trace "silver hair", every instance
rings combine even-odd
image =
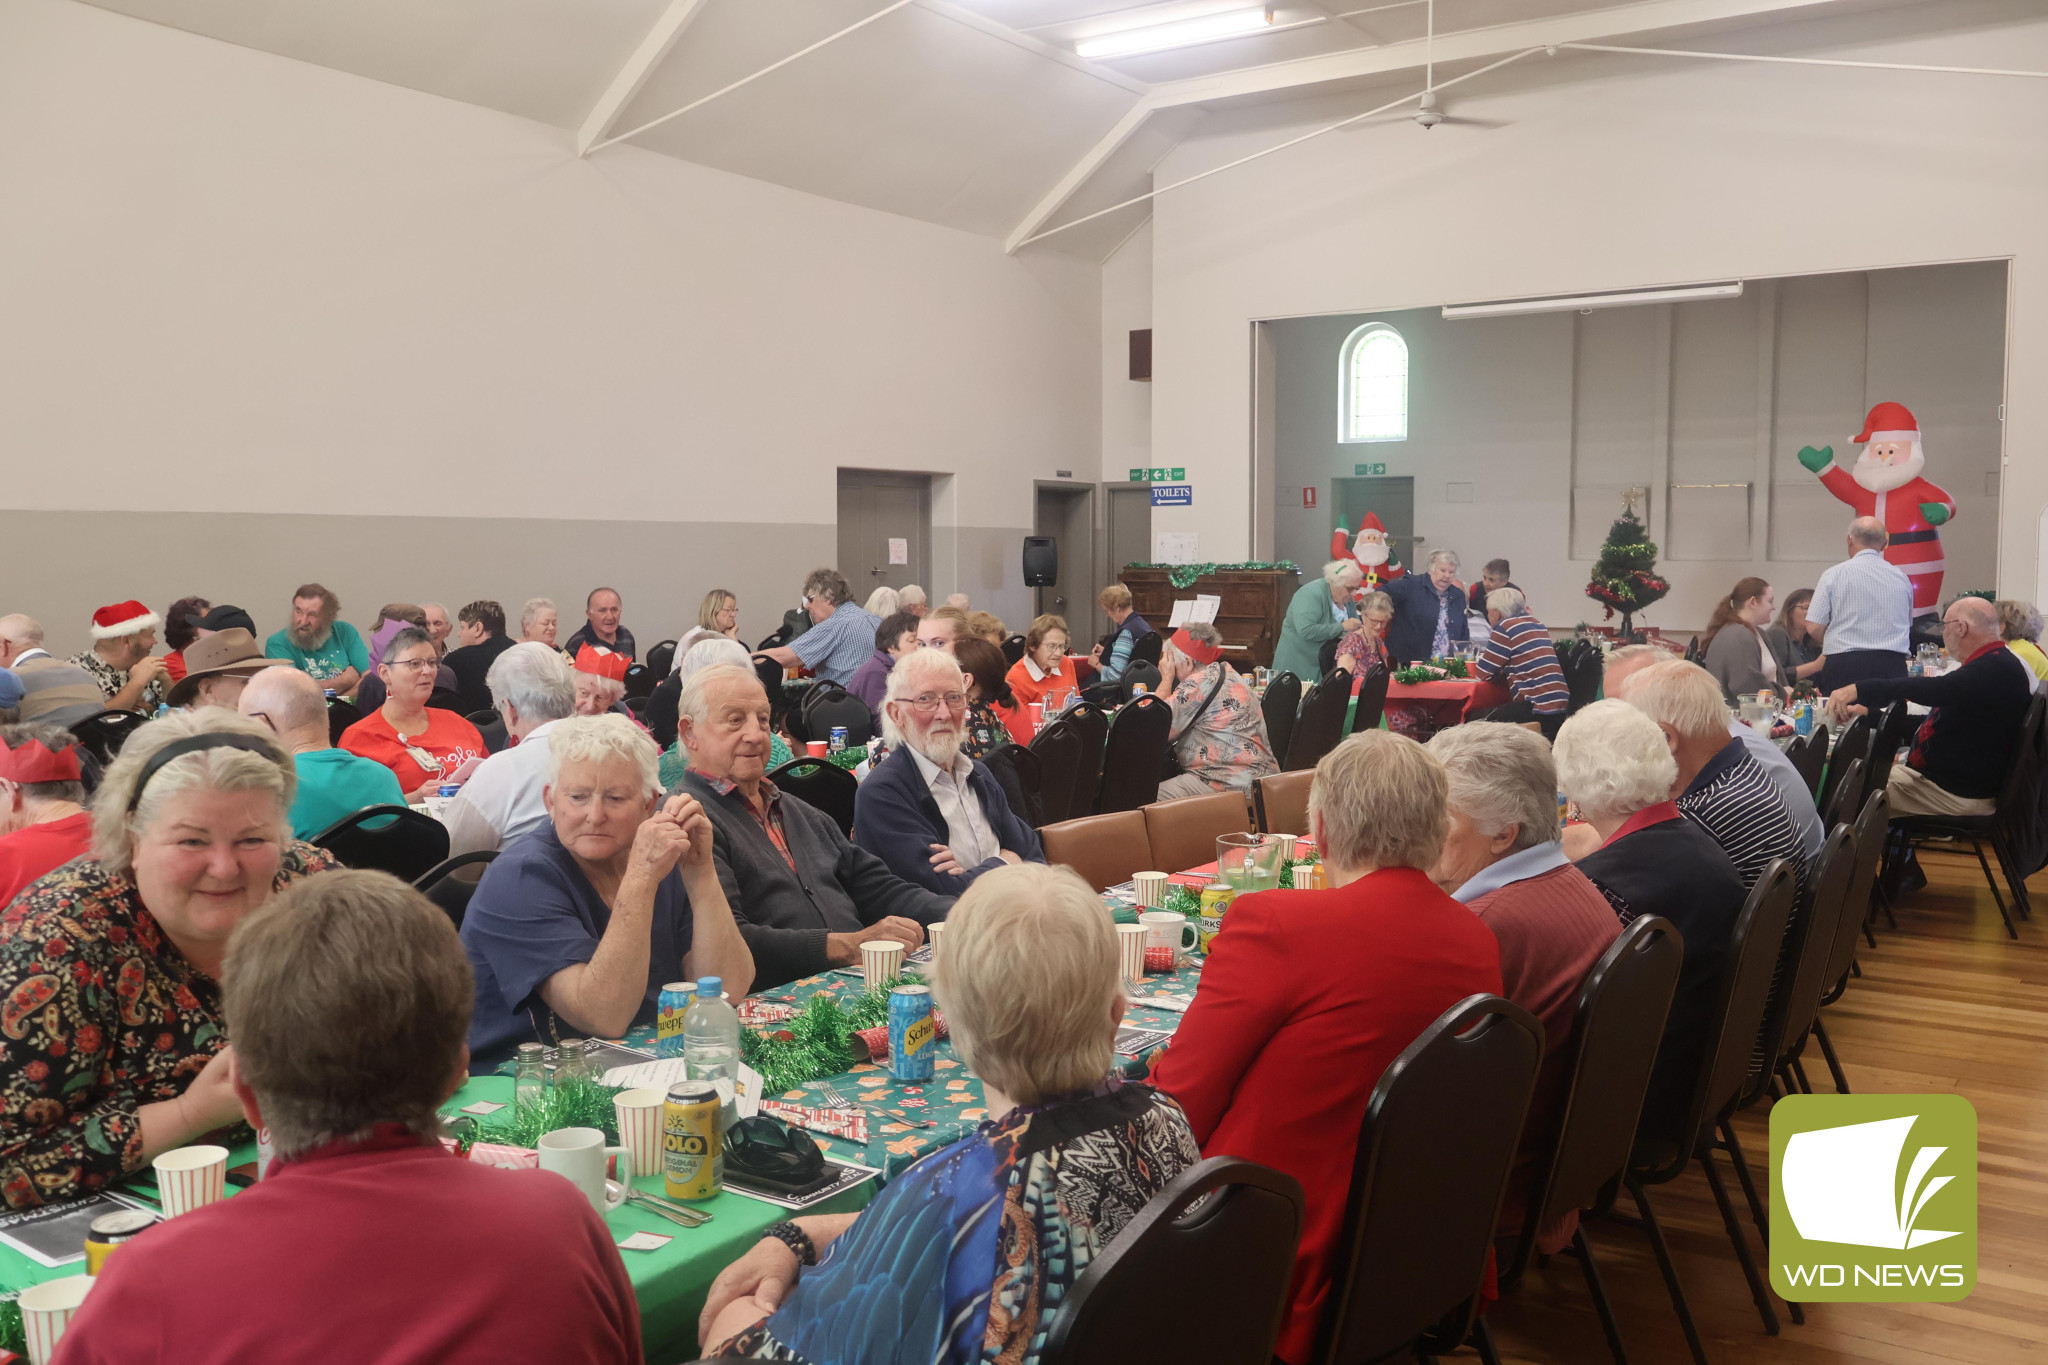
[[[695,724],[703,724],[707,718],[709,689],[719,683],[744,679],[753,683],[757,688],[761,687],[760,678],[752,669],[735,664],[715,664],[709,667],[701,669],[684,683],[679,700],[679,716],[686,716]]]
[[[1504,587],[1486,594],[1486,605],[1488,609],[1500,611],[1504,619],[1527,614],[1526,601],[1523,594],[1515,588]]]
[[[1449,563],[1455,570],[1461,564],[1458,554],[1454,551],[1446,549],[1438,549],[1430,553],[1427,560],[1428,567],[1432,567],[1441,562]]]
[[[952,679],[965,694],[966,679],[953,654],[943,649],[920,648],[898,660],[891,669],[887,681],[880,718],[885,743],[894,748],[906,742],[906,738],[889,713],[889,703],[907,700],[920,687],[924,676],[935,673]]]
[[[1464,813],[1489,839],[1516,825],[1515,851],[1560,840],[1556,799],[1557,775],[1550,746],[1541,737],[1516,725],[1492,722],[1473,722],[1440,731],[1426,746],[1442,765],[1448,778],[1448,803]]]
[[[912,584],[906,586],[898,592],[899,608],[906,609],[912,606],[926,604],[928,599],[925,589],[918,585]]]
[[[1645,714],[1623,700],[1604,699],[1588,705],[1563,723],[1552,751],[1560,788],[1590,818],[1624,817],[1668,798],[1678,770],[1663,733]]]
[[[93,798],[94,851],[102,867],[119,874],[132,870],[135,839],[160,817],[164,803],[181,792],[202,787],[220,791],[267,791],[277,800],[278,839],[290,839],[289,810],[296,794],[296,771],[293,759],[268,727],[227,708],[209,707],[170,713],[137,729],[108,768]],[[262,752],[224,746],[181,755],[159,769],[135,801],[136,787],[143,770],[160,750],[180,739],[203,734],[232,734],[261,740]]]
[[[1680,660],[1662,662],[1631,677],[1627,682],[1625,700],[1659,725],[1669,725],[1687,739],[1729,738],[1729,714],[1720,684],[1700,665]]]
[[[745,646],[730,638],[719,636],[700,640],[688,647],[674,671],[684,684],[699,671],[709,667],[724,665],[734,665],[751,668],[749,654]]]
[[[521,610],[520,621],[522,632],[529,630],[538,613],[544,610],[555,610],[559,613],[555,603],[550,599],[543,597],[534,597],[526,601]]]
[[[432,647],[434,642],[428,632],[420,627],[409,626],[394,634],[386,644],[378,662],[383,665],[388,665],[407,648],[423,644]]]
[[[573,671],[559,652],[539,641],[527,641],[512,645],[501,653],[488,670],[486,683],[493,700],[501,709],[509,703],[524,716],[544,721],[564,719],[574,713],[575,688]]]
[[[1223,641],[1219,631],[1209,623],[1190,622],[1181,627],[1193,641],[1214,647],[1223,645]],[[1183,677],[1189,672],[1207,667],[1192,659],[1169,640],[1165,647],[1177,657]]]
[[[633,762],[640,774],[645,792],[653,795],[661,790],[658,772],[659,752],[652,738],[625,716],[607,714],[598,716],[573,716],[558,722],[548,735],[548,759],[544,784],[551,788],[558,784],[563,767],[570,762],[600,762],[613,757]]]
[[[1322,567],[1322,577],[1328,586],[1335,588],[1341,585],[1342,580],[1349,578],[1354,586],[1363,580],[1363,573],[1355,559],[1331,560]]]

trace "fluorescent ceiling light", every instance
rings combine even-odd
[[[1077,41],[1076,54],[1086,59],[1139,54],[1186,46],[1258,32],[1273,26],[1272,9],[1262,6],[1170,22],[1154,24],[1102,34]]]
[[[1595,309],[1697,300],[1742,297],[1745,285],[1739,280],[1733,282],[1571,296],[1556,296],[1442,306],[1442,316],[1446,319],[1463,319],[1565,311],[1590,311]]]

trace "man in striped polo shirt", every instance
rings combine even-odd
[[[1513,700],[1473,718],[1513,723],[1537,722],[1546,739],[1554,739],[1569,704],[1569,691],[1547,628],[1529,613],[1521,590],[1505,586],[1490,593],[1486,600],[1491,632],[1487,646],[1477,662],[1476,670],[1481,679],[1505,680]]]

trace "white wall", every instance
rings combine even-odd
[[[1152,312],[1152,231],[1149,220],[1104,263],[1101,273],[1102,309],[1102,393],[1101,478],[1111,482],[1123,480],[1131,467],[1143,468],[1151,465],[1152,384],[1129,379],[1129,332],[1150,328]]]
[[[1426,132],[1399,121],[1325,137],[1163,196],[1154,205],[1155,459],[1187,465],[1198,490],[1193,509],[1161,509],[1156,528],[1200,531],[1203,558],[1228,559],[1249,548],[1242,492],[1250,485],[1248,320],[1676,282],[2012,257],[2004,484],[1997,563],[2003,590],[2031,593],[2048,484],[2048,268],[2048,99],[2036,80],[1564,55],[1534,59],[1445,95],[1453,111],[1507,122],[1496,130],[1449,126]],[[1852,44],[1840,26],[1722,37],[1729,49],[2048,70],[2048,26],[2037,6],[1952,0],[1936,7],[1875,13],[1859,23],[1891,35]],[[1363,91],[1260,116],[1258,126],[1234,127],[1220,117],[1159,167],[1161,183],[1219,164],[1390,97]],[[1898,32],[1938,22],[1960,30],[1926,37]],[[1426,531],[1435,542],[1456,537],[1456,522]]]
[[[70,645],[96,602],[193,592],[279,603],[297,581],[320,577],[356,602],[549,592],[565,603],[611,572],[582,534],[501,545],[502,518],[607,527],[642,550],[636,627],[649,641],[688,623],[704,588],[733,576],[730,529],[754,526],[743,632],[767,633],[807,566],[832,559],[836,466],[956,473],[938,532],[939,597],[960,586],[1007,615],[1026,613],[1014,538],[1028,529],[1031,480],[1094,458],[1101,439],[1098,268],[1051,252],[1007,258],[995,241],[751,181],[625,146],[579,161],[566,131],[56,0],[0,0],[0,503],[89,540],[92,511],[164,513],[74,559],[7,574],[1,610],[28,609]],[[259,517],[298,512],[359,521],[310,542],[301,562],[253,564],[224,583],[180,579],[179,512]],[[463,566],[499,552],[519,555],[526,577],[472,583]],[[722,527],[717,555],[699,555],[697,530]]]

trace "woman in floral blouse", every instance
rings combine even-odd
[[[1335,666],[1349,671],[1356,677],[1361,677],[1376,664],[1386,664],[1390,669],[1395,666],[1386,653],[1385,634],[1394,614],[1392,599],[1385,592],[1369,591],[1358,598],[1360,629],[1342,637],[1336,651]]]
[[[288,814],[297,782],[292,758],[263,726],[220,707],[167,716],[136,731],[105,775],[94,802],[94,856],[73,861],[25,889],[0,922],[0,1191],[10,1208],[81,1198],[146,1166],[156,1155],[238,1121],[242,1110],[229,1082],[218,975],[229,935],[244,916],[298,877],[337,866],[327,851],[290,839]]]
[[[1177,630],[1162,652],[1160,690],[1173,710],[1170,731],[1173,756],[1183,771],[1159,783],[1158,801],[1171,801],[1227,791],[1247,792],[1256,779],[1279,772],[1263,716],[1261,701],[1244,677],[1223,658],[1223,641],[1213,625],[1192,623]]]

